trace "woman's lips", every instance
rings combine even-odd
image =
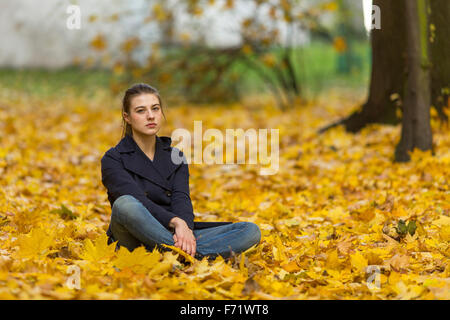
[[[153,123],[152,124],[148,124],[145,126],[150,127],[154,127],[157,125]]]

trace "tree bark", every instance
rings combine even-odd
[[[400,120],[396,115],[397,103],[401,102],[403,94],[404,74],[403,75],[404,67],[406,41],[404,36],[406,32],[404,12],[405,9],[403,1],[382,0],[374,0],[373,4],[379,6],[381,10],[381,29],[375,29],[371,31],[372,58],[372,69],[368,99],[361,109],[356,111],[348,117],[319,130],[319,132],[323,132],[337,125],[344,125],[348,132],[357,132],[369,123],[399,124]]]
[[[407,73],[407,79],[404,97],[401,138],[396,148],[395,155],[395,160],[401,162],[410,161],[409,151],[413,151],[416,147],[424,151],[432,149],[432,135],[430,121],[431,87],[431,79],[429,49],[428,17],[427,8],[428,0],[402,0],[405,6],[406,28],[408,31],[406,34],[406,48],[408,53],[406,61]]]
[[[450,108],[449,94],[450,88],[450,43],[449,39],[450,31],[450,23],[448,22],[450,17],[450,0],[433,0],[429,2],[431,10],[430,15],[432,30],[430,37],[431,41],[430,46],[430,51],[432,63],[431,76],[431,86],[432,104],[437,109],[440,119],[444,122],[448,122],[449,118],[445,113],[443,109],[448,106]]]
[[[406,38],[405,3],[404,1],[374,0],[374,5],[378,5],[381,10],[381,30],[373,30],[371,34],[372,54],[372,70],[368,98],[365,104],[357,111],[348,116],[322,128],[317,132],[321,133],[338,125],[344,125],[348,132],[357,132],[370,123],[397,124],[401,121],[396,117],[396,108],[402,109],[406,79],[404,72],[406,68]],[[449,94],[450,90],[450,43],[447,38],[450,33],[450,25],[448,21],[450,17],[450,0],[431,0],[429,4],[429,25],[431,29],[429,37],[429,51],[431,63],[431,83],[427,86],[431,88],[431,105],[435,106],[442,122],[448,123],[449,119],[443,108],[450,107]],[[397,101],[392,101],[394,97]]]

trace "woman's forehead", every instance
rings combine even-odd
[[[145,106],[151,106],[154,104],[159,104],[159,102],[158,97],[153,94],[141,94],[137,96],[136,96],[132,99],[131,104],[132,106],[136,106],[140,105]]]

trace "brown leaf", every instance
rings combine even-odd
[[[244,287],[241,294],[244,295],[249,295],[255,291],[256,291],[260,290],[260,286],[253,278],[249,278],[245,281],[244,286]]]
[[[398,272],[402,270],[407,268],[409,265],[409,256],[402,254],[396,254],[386,262],[394,269],[394,270]]]
[[[338,249],[340,253],[347,255],[350,251],[352,246],[352,242],[349,240],[345,240],[340,242],[337,244],[337,249]]]

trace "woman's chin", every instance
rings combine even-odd
[[[154,128],[146,128],[145,133],[147,135],[155,135],[159,130],[160,129],[156,127]]]

